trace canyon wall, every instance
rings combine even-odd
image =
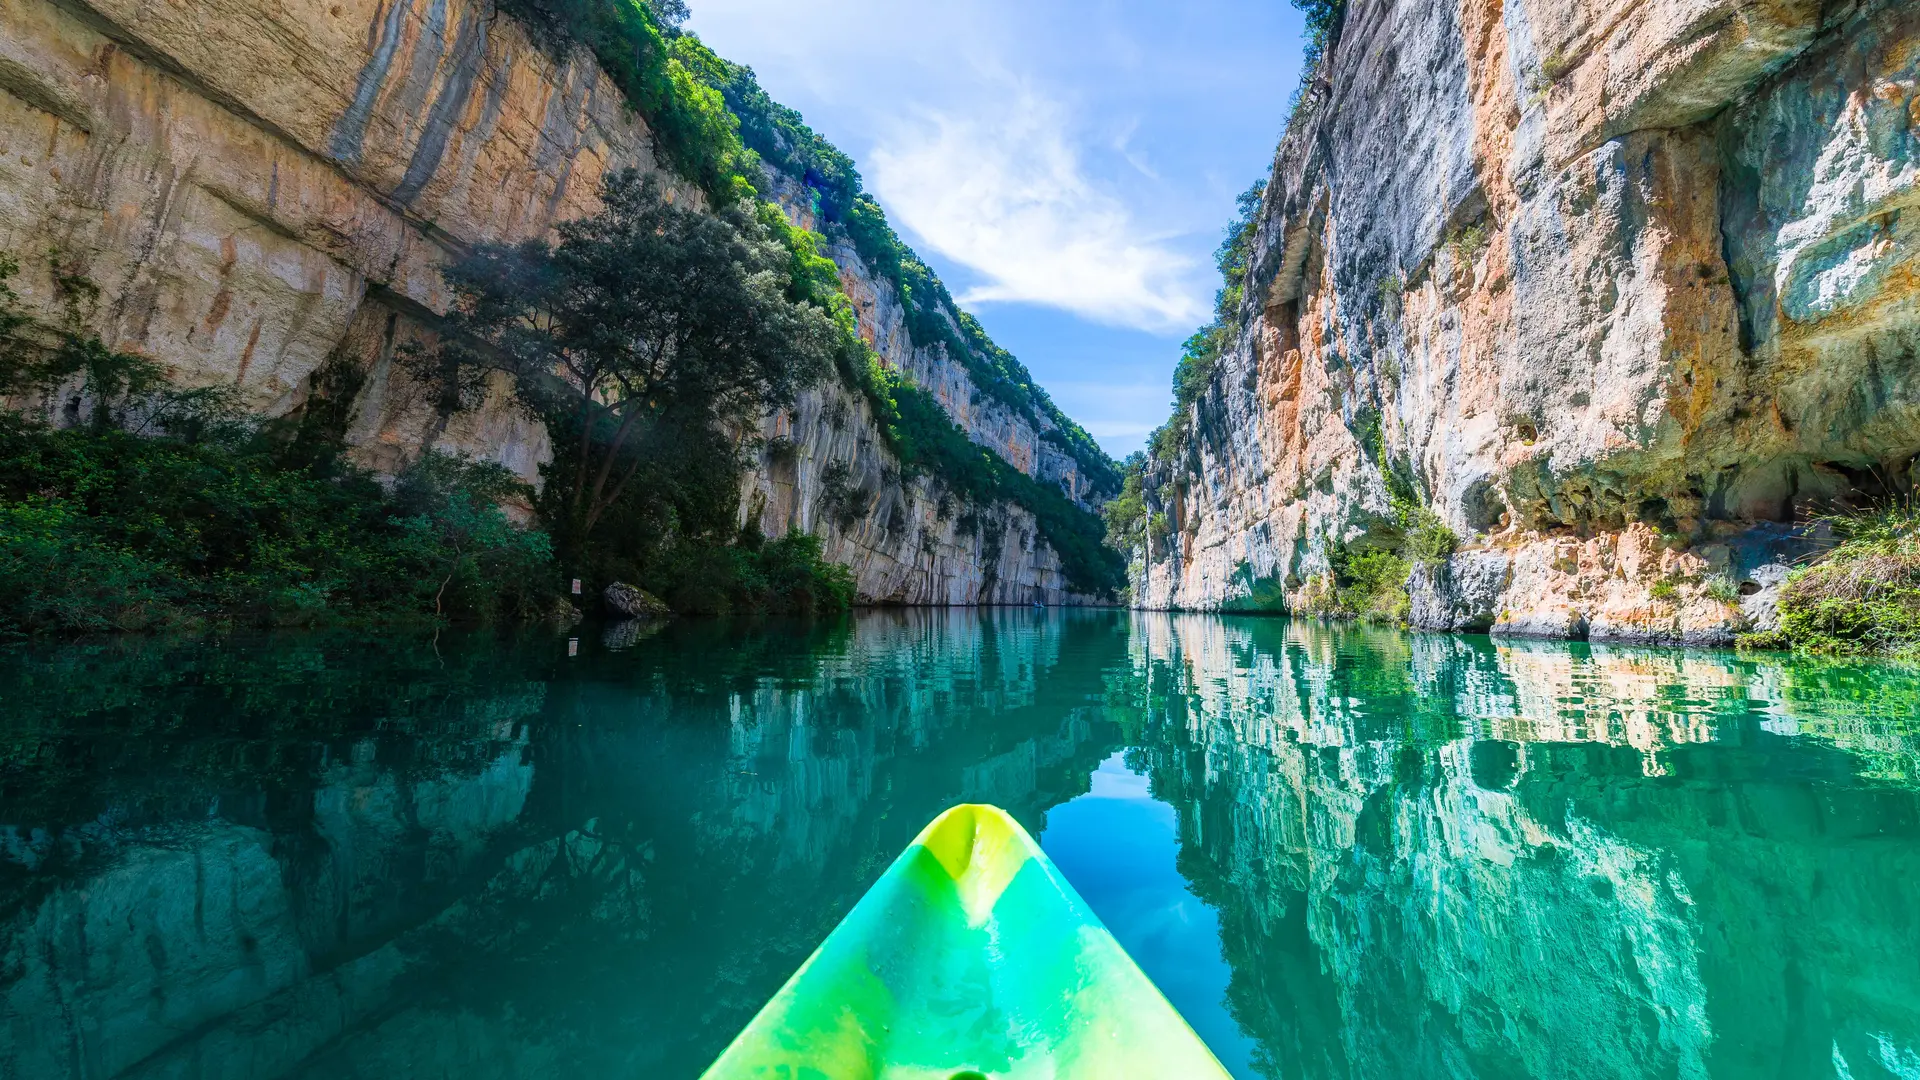
[[[1058,557],[1046,543],[1034,515],[1010,503],[971,507],[933,475],[907,476],[887,446],[865,395],[834,381],[801,393],[791,409],[778,411],[761,422],[759,464],[746,475],[740,520],[773,537],[797,528],[826,538],[824,557],[854,569],[863,596],[880,602],[922,605],[1094,603],[1096,599],[1071,592]],[[964,365],[949,356],[944,345],[917,344],[907,329],[906,309],[893,284],[875,273],[841,231],[822,228],[811,207],[811,193],[795,178],[769,170],[769,187],[795,224],[827,233],[823,251],[840,269],[843,289],[853,304],[860,335],[882,361],[928,390],[970,439],[1089,510],[1110,493],[1086,475],[1076,458],[1046,436],[1055,428],[1044,414],[1023,415],[978,391]]]
[[[113,348],[158,359],[181,385],[234,387],[245,407],[265,417],[294,417],[324,401],[348,405],[347,441],[360,464],[391,474],[431,448],[498,462],[532,483],[553,454],[546,432],[497,383],[479,408],[446,416],[394,360],[409,343],[429,342],[448,300],[438,267],[469,244],[545,237],[557,222],[595,211],[600,180],[612,169],[657,169],[650,131],[583,48],[557,59],[487,0],[355,0],[289,7],[240,1],[155,5],[123,0],[0,0],[0,250],[20,263],[13,285],[38,321],[54,326],[72,314]],[[1070,601],[1057,560],[1026,513],[1005,504],[979,508],[961,529],[930,483],[887,483],[901,471],[853,395],[836,384],[812,390],[792,412],[767,422],[790,437],[798,468],[768,467],[745,484],[742,518],[758,511],[771,532],[793,526],[821,532],[831,557],[852,566],[865,598],[923,603]],[[890,330],[886,291],[866,282],[861,311],[884,356],[937,392],[974,439],[1083,501],[1087,486],[1035,425],[974,406],[964,371]],[[859,484],[879,492],[856,517],[822,512],[827,455],[849,466]],[[69,393],[37,404],[77,418],[78,397]],[[668,178],[677,196],[698,203],[701,193]]]
[[[1445,564],[1413,569],[1412,621],[1417,627],[1611,639],[1717,642],[1768,616],[1768,598],[1807,544],[1807,514],[1908,489],[1920,432],[1920,8],[1888,0],[1750,4],[1724,0],[1353,0],[1337,43],[1303,93],[1263,198],[1238,336],[1188,417],[1191,434],[1178,455],[1150,463],[1151,503],[1164,517],[1134,567],[1135,603],[1153,608],[1296,606],[1334,548],[1390,544],[1405,521],[1388,481],[1439,515],[1465,543]]]
[[[1092,509],[1117,492],[1117,479],[1108,468],[1095,477],[1064,443],[1058,422],[1042,408],[1017,409],[978,388],[965,363],[950,356],[946,344],[916,342],[908,327],[908,311],[894,284],[869,265],[845,230],[824,223],[814,207],[815,196],[802,179],[769,168],[769,188],[795,224],[823,235],[822,252],[840,268],[842,286],[853,305],[860,336],[890,368],[903,373],[930,392],[972,441],[989,449],[1028,476],[1057,487],[1076,504]],[[957,328],[957,313],[936,302],[937,316]]]

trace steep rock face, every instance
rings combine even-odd
[[[648,129],[584,49],[557,61],[487,0],[361,0],[293,7],[236,2],[154,5],[118,0],[60,6],[44,0],[0,0],[0,248],[22,264],[15,284],[30,312],[49,325],[66,317],[59,276],[83,277],[99,289],[76,313],[112,347],[157,358],[186,386],[232,385],[247,408],[270,417],[297,414],[321,398],[352,402],[346,439],[361,464],[392,473],[431,448],[499,462],[532,483],[553,454],[546,432],[497,383],[480,408],[447,416],[395,363],[404,346],[430,340],[447,300],[438,267],[467,244],[544,237],[557,222],[592,212],[608,170],[657,167]],[[753,477],[747,489],[792,494],[789,506],[772,497],[769,526],[822,528],[831,556],[853,565],[868,598],[960,604],[1067,600],[1056,559],[1022,512],[1002,505],[983,509],[996,528],[909,530],[891,513],[845,525],[816,508],[824,492],[804,467],[799,478]],[[942,356],[876,341],[899,366],[938,391],[974,437],[1028,472],[1086,496],[1073,467],[1031,430],[970,404],[975,396]],[[821,387],[796,410],[803,453],[836,445],[837,429],[812,427],[833,399],[853,409],[844,390]],[[863,452],[848,461],[865,485],[900,472],[867,424]],[[890,493],[890,504],[931,522],[940,500],[922,483]],[[56,412],[79,408],[71,393],[51,403]],[[674,184],[677,196],[699,202],[699,192]],[[885,302],[866,305],[884,323]]]
[[[746,474],[740,520],[757,524],[765,535],[778,536],[795,529],[825,537],[824,556],[854,570],[861,597],[874,601],[914,605],[1077,604],[1094,602],[1070,591],[1058,557],[1045,542],[1031,513],[1007,503],[973,508],[929,475],[907,477],[886,445],[865,398],[835,383],[800,393],[793,407],[762,422],[759,464]]]
[[[1044,411],[1026,414],[980,390],[965,365],[949,355],[945,346],[915,341],[909,330],[907,310],[893,284],[872,268],[842,230],[822,229],[813,208],[814,195],[799,178],[776,172],[769,177],[776,197],[797,225],[825,233],[828,242],[822,251],[840,268],[843,288],[853,305],[861,337],[889,367],[905,374],[930,392],[972,441],[990,449],[1026,475],[1059,487],[1068,498],[1090,510],[1113,491],[1103,490],[1098,479],[1087,476],[1080,462],[1050,435],[1059,429]]]
[[[1029,418],[979,390],[965,367],[949,359],[944,350],[916,344],[907,330],[905,309],[891,282],[876,277],[850,244],[843,242],[831,245],[827,252],[842,269],[843,287],[854,304],[862,336],[888,364],[928,390],[974,442],[987,447],[1025,474],[1059,487],[1069,498],[1086,507],[1098,496],[1092,479],[1084,475],[1079,462],[1047,436],[1057,429],[1044,414]]]
[[[1259,222],[1242,331],[1193,413],[1190,445],[1150,475],[1170,528],[1151,538],[1134,593],[1146,607],[1230,607],[1264,587],[1296,599],[1335,541],[1359,547],[1391,537],[1398,523],[1386,477],[1394,473],[1468,542],[1449,564],[1414,574],[1417,626],[1642,640],[1722,641],[1751,616],[1712,581],[1754,593],[1798,547],[1791,523],[1820,501],[1859,498],[1903,483],[1920,440],[1920,243],[1909,211],[1920,194],[1920,11],[1899,3],[1689,4],[1361,0],[1281,147]]]
[[[905,477],[862,396],[835,382],[803,393],[792,408],[764,418],[758,435],[765,441],[758,465],[744,477],[741,524],[756,523],[767,536],[798,529],[826,537],[825,557],[854,569],[862,597],[874,601],[918,605],[1020,604],[1087,604],[1096,599],[1071,592],[1057,556],[1041,536],[1033,514],[1007,503],[971,508],[932,476]],[[980,393],[963,365],[950,358],[943,347],[917,345],[907,328],[907,314],[892,284],[874,273],[848,240],[832,236],[824,251],[840,269],[843,288],[855,307],[860,335],[884,363],[930,391],[973,442],[987,447],[1027,475],[1058,485],[1069,498],[1086,507],[1101,495],[1070,454],[1045,438],[1050,427],[1044,416],[1028,418]],[[768,178],[777,199],[797,225],[814,230],[811,193],[792,176],[770,171]]]
[[[397,345],[421,335],[446,301],[437,267],[454,244],[542,236],[556,221],[593,210],[600,176],[611,166],[652,167],[647,134],[600,71],[579,58],[557,65],[487,4],[457,0],[281,9],[248,4],[141,5],[106,2],[76,11],[36,0],[10,0],[0,12],[8,33],[1,95],[0,244],[20,258],[22,296],[50,322],[60,316],[52,264],[99,287],[99,304],[82,314],[111,346],[156,357],[185,385],[229,384],[257,412],[280,416],[302,408],[331,364],[357,392],[350,439],[368,465],[391,469],[430,446],[496,460],[531,480],[551,454],[544,431],[510,407],[502,391],[477,412],[444,419],[391,367]]]

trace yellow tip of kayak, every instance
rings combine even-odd
[[[971,928],[982,926],[1019,870],[1034,858],[1045,858],[1022,828],[999,808],[981,805],[961,805],[946,811],[926,827],[914,842],[933,854],[951,879]]]
[[[928,826],[707,1072],[704,1080],[1154,1080],[1223,1078],[1227,1075],[1201,1041],[1115,941],[1022,827],[995,806],[965,805],[948,810]]]

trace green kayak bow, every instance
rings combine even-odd
[[[948,810],[927,827],[705,1074],[705,1080],[1212,1080],[1228,1076],[1204,1044],[1129,957],[1021,826],[996,807],[969,805]]]

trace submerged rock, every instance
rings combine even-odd
[[[660,632],[665,624],[663,620],[653,619],[631,618],[617,623],[607,628],[602,635],[602,643],[605,648],[615,651],[627,649]]]

